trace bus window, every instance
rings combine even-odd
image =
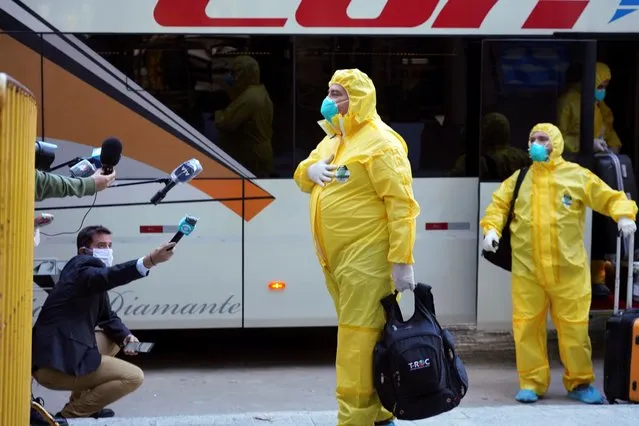
[[[295,163],[304,159],[323,137],[323,131],[315,124],[321,117],[319,111],[322,100],[326,95],[329,80],[336,69],[358,68],[369,75],[375,84],[377,93],[377,111],[383,120],[401,134],[407,143],[414,177],[426,176],[435,177],[449,176],[457,158],[465,152],[466,98],[466,58],[463,38],[346,36],[298,36],[295,41],[296,131]]]
[[[480,177],[483,182],[503,181],[518,169],[529,164],[530,160],[527,152],[529,132],[534,125],[542,122],[559,123],[561,104],[565,102],[565,93],[572,90],[573,85],[580,83],[583,49],[581,44],[561,41],[546,41],[532,40],[502,41],[488,40],[483,43],[482,58],[482,104],[480,122]],[[580,144],[579,136],[565,132],[566,152],[578,153]],[[580,108],[579,102],[575,107]]]
[[[259,178],[292,176],[293,123],[293,65],[291,55],[291,38],[286,36],[261,36],[133,35],[87,35],[85,42],[103,57]]]

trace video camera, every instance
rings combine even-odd
[[[57,145],[50,143],[42,141],[36,140],[35,145],[35,169],[43,171],[48,171],[55,160],[55,150],[57,149]]]

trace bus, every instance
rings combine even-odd
[[[337,325],[334,310],[316,258],[310,230],[308,195],[300,192],[292,178],[294,170],[322,138],[319,108],[334,70],[355,67],[367,73],[376,85],[378,114],[407,140],[415,197],[421,206],[414,252],[416,280],[433,286],[439,316],[444,323],[473,325],[480,329],[509,329],[511,320],[510,275],[481,258],[478,222],[501,178],[484,169],[486,145],[496,141],[486,133],[484,116],[505,117],[505,140],[511,147],[526,151],[529,129],[538,122],[557,122],[557,100],[570,84],[595,88],[595,62],[604,61],[613,71],[606,101],[615,115],[614,127],[623,144],[621,151],[637,163],[639,132],[639,3],[635,0],[382,0],[114,0],[16,1],[2,0],[0,14],[0,69],[32,89],[39,104],[38,139],[58,145],[56,164],[87,155],[109,137],[117,137],[123,143],[123,157],[116,168],[119,183],[141,183],[111,188],[92,197],[53,199],[37,203],[36,210],[53,214],[56,220],[43,231],[34,259],[34,319],[65,263],[76,254],[75,236],[83,226],[101,224],[113,231],[115,262],[137,258],[171,237],[185,213],[200,218],[194,232],[179,243],[172,260],[137,282],[109,291],[112,308],[133,329],[153,330],[219,328],[318,327]],[[259,63],[260,79],[273,102],[272,143],[274,159],[269,175],[260,175],[224,142],[214,116],[230,103],[225,78],[238,56],[248,56]],[[148,201],[163,186],[156,182],[189,158],[198,158],[204,169],[192,182],[175,186],[157,206]],[[592,156],[593,102],[583,96],[579,155]],[[610,312],[612,299],[593,300],[593,311]],[[589,211],[586,244],[589,251],[592,215]]]

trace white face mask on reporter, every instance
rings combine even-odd
[[[92,255],[97,258],[104,262],[104,263],[107,267],[111,267],[113,263],[113,250],[110,248],[93,248],[92,251]]]

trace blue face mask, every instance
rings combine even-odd
[[[230,74],[227,74],[224,79],[225,79],[225,82],[230,86],[228,87],[233,87],[235,82],[235,81],[234,77]]]
[[[606,89],[596,89],[595,92],[595,97],[596,101],[602,102],[605,98],[606,94]]]
[[[536,143],[532,143],[529,150],[530,156],[533,161],[538,162],[544,162],[548,160],[549,156],[548,150],[543,145]]]
[[[323,100],[320,111],[323,117],[330,123],[333,117],[338,114],[338,107],[335,101],[328,97]]]

